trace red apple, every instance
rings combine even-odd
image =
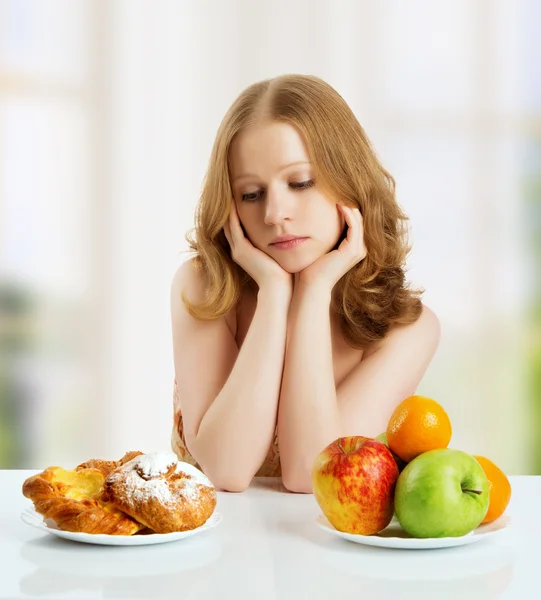
[[[399,473],[395,459],[387,446],[376,439],[362,436],[340,437],[323,449],[316,459],[312,472],[312,482],[315,499],[331,524],[338,530],[343,532],[366,535],[374,534],[387,527],[393,517],[394,507],[394,492]]]

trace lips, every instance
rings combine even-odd
[[[271,243],[271,245],[280,244],[280,243],[289,242],[298,239],[306,239],[302,236],[286,235],[288,236],[280,236],[274,239]]]
[[[309,238],[305,237],[299,237],[289,236],[288,240],[278,242],[274,242],[271,244],[275,249],[280,250],[288,250],[296,247],[304,243]]]

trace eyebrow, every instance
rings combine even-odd
[[[309,161],[297,161],[284,165],[282,165],[278,167],[278,171],[280,172],[284,170],[289,167],[299,165],[308,165],[312,163]],[[249,177],[252,177],[257,178],[257,175],[251,174],[241,174],[243,175],[236,176],[233,180],[233,181],[237,181],[237,180]]]

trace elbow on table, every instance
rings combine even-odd
[[[217,456],[201,456],[199,453],[193,454],[197,461],[200,469],[216,488],[228,492],[243,492],[249,487],[254,475],[249,469],[250,465],[239,465],[237,461],[229,457]]]
[[[313,489],[311,479],[309,476],[301,476],[290,474],[286,472],[282,472],[282,482],[284,486],[288,491],[296,493],[313,494]]]
[[[214,473],[204,472],[216,488],[228,492],[243,492],[249,487],[252,477],[236,473]]]

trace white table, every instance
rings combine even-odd
[[[20,492],[23,481],[36,471],[0,471],[0,598],[29,598],[54,599],[102,598],[255,599],[316,599],[355,598],[405,600],[427,598],[441,600],[537,597],[541,563],[541,550],[537,542],[541,537],[541,477],[511,477],[513,496],[507,512],[513,520],[504,535],[465,546],[433,550],[399,550],[358,545],[329,534],[315,526],[315,519],[321,513],[313,496],[288,493],[278,479],[256,479],[248,490],[239,494],[220,492],[217,509],[224,517],[218,526],[197,536],[170,543],[148,546],[127,547],[91,545],[64,540],[29,526],[20,520],[21,510],[33,504]]]

